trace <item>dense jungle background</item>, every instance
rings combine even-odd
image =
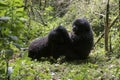
[[[0,0],[0,80],[120,80],[120,0]],[[80,60],[69,62],[64,61],[63,63],[60,58],[52,64],[49,60],[42,61],[32,60],[26,55],[28,55],[28,51],[27,49],[31,41],[32,41],[36,38],[41,38],[45,36],[53,29],[59,25],[63,25],[70,33],[71,29],[72,23],[76,18],[86,18],[90,23],[94,32],[94,47],[88,59],[86,60]]]

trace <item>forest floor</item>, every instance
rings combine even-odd
[[[87,60],[79,60],[70,62],[62,61],[60,57],[57,61],[56,61],[52,63],[48,60],[42,61],[31,61],[27,56],[25,57],[20,58],[16,58],[12,61],[10,61],[10,67],[11,65],[14,69],[13,73],[11,75],[11,79],[14,80],[120,80],[120,60],[119,55],[115,55],[114,53],[110,54],[112,55],[106,56],[103,51],[92,51],[92,52]]]

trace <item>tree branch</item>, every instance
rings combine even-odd
[[[117,18],[118,20],[120,15],[118,15],[112,22],[109,27],[109,31],[110,29],[113,25],[114,25],[117,20]],[[94,46],[95,47],[97,43],[101,40],[104,35],[104,32],[102,32],[102,33],[95,43]]]

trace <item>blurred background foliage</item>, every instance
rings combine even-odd
[[[6,72],[8,71],[4,69],[3,63],[4,64],[6,63],[3,61],[1,61],[5,59],[9,64],[9,60],[12,56],[10,55],[15,54],[16,54],[21,52],[22,48],[27,48],[31,41],[36,38],[46,36],[49,32],[52,29],[58,26],[58,25],[62,25],[67,28],[68,31],[71,31],[71,28],[73,20],[77,18],[87,18],[90,23],[93,29],[95,38],[95,43],[99,37],[104,31],[105,22],[106,12],[106,8],[107,0],[0,0],[0,56],[3,56],[1,57],[0,58],[1,63],[0,66],[0,75],[5,76],[5,75],[1,73]],[[111,52],[112,53],[116,54],[118,58],[120,55],[120,16],[119,18],[111,28],[110,30],[109,39],[109,45],[111,49],[110,48]],[[110,0],[110,15],[109,19],[110,23],[119,15],[120,7],[119,0]],[[95,48],[96,51],[98,49],[96,48],[102,49],[104,46],[104,42],[103,37],[97,44]]]

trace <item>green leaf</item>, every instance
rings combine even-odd
[[[13,50],[11,49],[7,49],[9,50],[5,50],[5,57],[6,59],[10,59],[11,58],[13,54]]]
[[[16,36],[9,35],[11,36],[9,36],[12,40],[17,41],[18,39],[18,37]]]
[[[0,7],[10,7],[8,5],[0,2]]]
[[[5,4],[0,2],[0,10],[4,10],[9,7],[8,4]]]

